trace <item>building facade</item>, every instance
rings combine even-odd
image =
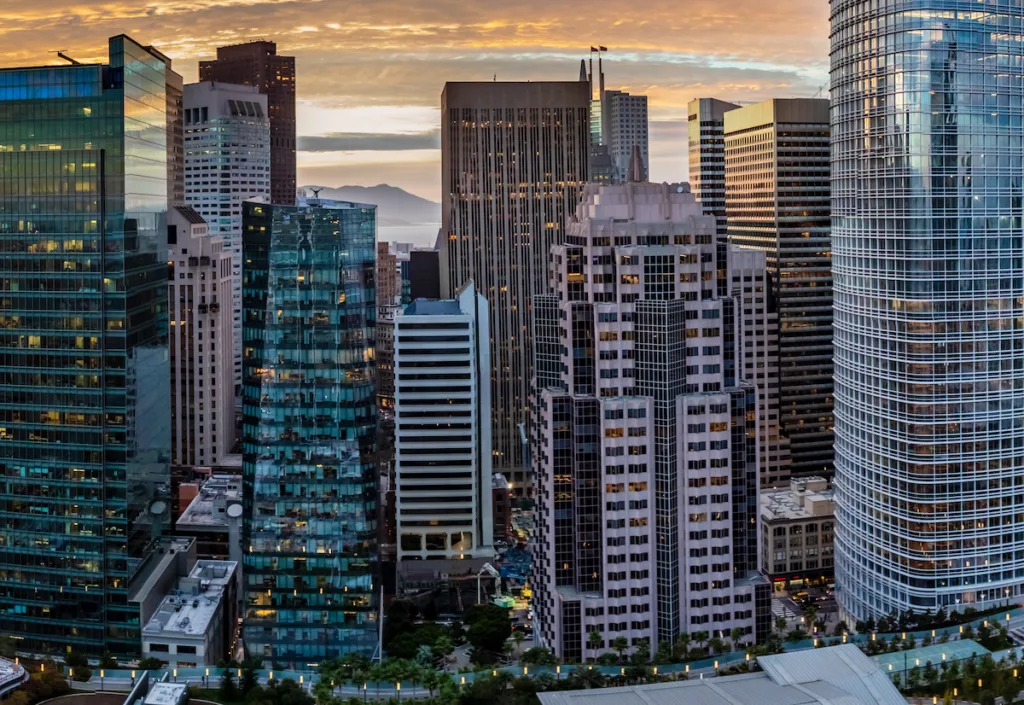
[[[933,612],[968,605],[978,608],[1019,601],[1024,580],[1024,517],[1016,505],[1024,480],[1024,281],[1021,277],[1022,219],[1017,206],[1024,167],[1021,149],[1024,89],[1017,78],[1024,51],[1015,30],[1024,23],[1024,8],[1018,3],[916,0],[881,18],[864,4],[842,0],[831,5],[832,232],[835,291],[836,477],[836,575],[838,603],[850,618],[865,619],[908,609]]]
[[[232,259],[232,292],[230,300],[233,336],[232,347],[234,394],[240,395],[242,367],[241,327],[242,205],[244,200],[270,196],[270,125],[267,113],[267,99],[253,87],[210,82],[185,85],[184,92],[185,167],[186,202],[208,222],[211,234],[221,238]]]
[[[755,387],[738,377],[736,359],[742,339],[742,312],[734,298],[717,296],[719,277],[733,279],[714,242],[715,220],[704,214],[685,184],[630,183],[617,186],[588,186],[575,216],[568,224],[565,244],[551,248],[551,293],[534,298],[537,394],[531,437],[538,506],[533,584],[540,641],[567,660],[594,659],[617,637],[627,637],[631,648],[650,649],[685,632],[703,631],[726,636],[738,628],[748,644],[767,635],[769,587],[757,572],[757,397]],[[600,645],[590,641],[592,632],[601,634]],[[743,275],[737,271],[735,285],[743,286]]]
[[[127,592],[168,518],[170,439],[167,332],[166,216],[168,199],[166,59],[122,34],[109,39],[109,62],[0,70],[0,281],[0,345],[6,352],[0,377],[0,632],[15,637],[22,652],[62,655],[72,649],[98,659],[105,651],[125,658],[139,655],[139,618],[127,604]]]
[[[613,183],[625,183],[629,177],[628,173],[633,153],[635,147],[639,148],[643,166],[642,180],[647,180],[648,176],[647,171],[649,162],[648,123],[648,96],[638,95],[631,95],[627,92],[615,90],[605,90],[601,103],[603,125],[602,130],[614,167]]]
[[[575,207],[588,175],[590,97],[587,82],[479,83],[447,83],[442,94],[442,185],[441,290],[444,297],[454,297],[459,287],[471,280],[490,303],[494,470],[504,473],[518,493],[528,490],[528,474],[524,469],[520,426],[527,421],[532,375],[532,321],[529,308],[532,296],[545,291],[549,249],[564,240],[564,224]]]
[[[297,189],[296,168],[296,74],[294,57],[278,55],[276,43],[268,41],[254,41],[249,43],[219,47],[215,60],[199,61],[200,81],[253,86],[267,98],[266,110],[270,120],[271,203],[290,205],[295,202]]]
[[[243,438],[245,621],[244,638],[249,653],[292,666],[320,661],[353,651],[371,654],[377,645],[376,598],[377,470],[375,380],[375,206],[311,199],[292,207],[246,202],[244,216],[244,344],[245,354]]]
[[[795,591],[812,587],[828,587],[834,580],[835,494],[824,478],[810,477],[794,479],[789,487],[770,490],[762,489],[760,512],[762,568],[776,591]]]
[[[233,283],[231,254],[223,247],[223,238],[209,234],[205,220],[191,207],[177,206],[168,210],[168,304],[171,383],[171,461],[173,465],[205,466],[218,464],[231,452],[235,438],[233,367],[233,325],[230,301]]]
[[[493,558],[491,417],[488,304],[469,281],[455,300],[416,300],[395,317],[395,348],[396,496],[397,556],[400,570],[404,560]]]
[[[740,106],[713,98],[702,98],[691,101],[688,105],[688,165],[690,185],[705,214],[712,215],[716,218],[716,233],[720,239],[725,239],[727,234],[725,203],[725,159],[724,114]]]
[[[778,318],[778,396],[781,432],[790,444],[792,476],[831,475],[833,467],[832,294],[829,187],[829,101],[820,99],[776,99],[724,112],[725,154],[725,200],[729,244],[765,252],[772,285],[769,301]]]

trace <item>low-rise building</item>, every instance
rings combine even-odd
[[[762,571],[772,582],[776,591],[799,589],[810,586],[824,586],[832,582],[834,574],[834,539],[835,509],[834,492],[823,477],[810,477],[801,479],[794,479],[789,487],[770,490],[762,489],[760,498]]]
[[[129,603],[137,607],[142,628],[142,658],[153,657],[165,662],[172,668],[215,664],[227,659],[236,640],[238,617],[238,562],[197,559],[196,540],[190,537],[167,537],[160,540],[129,595]]]
[[[201,559],[241,561],[242,479],[240,475],[214,475],[197,486],[197,494],[182,512],[175,525],[175,533],[180,536],[190,536],[196,539],[197,557]]]
[[[215,664],[227,659],[233,643],[237,621],[237,587],[235,576],[238,564],[232,561],[198,560],[186,577],[179,579],[176,586],[162,601],[156,611],[145,624],[142,631],[143,657],[154,657],[167,662],[170,667],[185,667]]]

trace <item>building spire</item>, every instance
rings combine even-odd
[[[641,153],[640,146],[635,144],[633,147],[628,173],[628,182],[642,182],[646,180],[644,176],[645,167]]]
[[[586,63],[585,59],[581,59],[580,76],[579,80],[582,82],[589,81],[586,67]]]

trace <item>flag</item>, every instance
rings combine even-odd
[[[590,50],[591,53],[596,52],[599,50],[591,45]]]
[[[607,47],[601,46],[600,45],[598,50],[601,52],[606,52],[608,51]]]

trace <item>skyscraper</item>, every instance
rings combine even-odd
[[[624,185],[588,186],[562,243],[551,249],[551,290],[534,299],[537,393],[531,435],[538,507],[535,546],[535,604],[540,640],[567,661],[597,657],[617,636],[650,650],[684,632],[706,631],[718,637],[739,629],[747,643],[763,638],[768,631],[770,588],[757,573],[757,484],[756,389],[738,376],[744,314],[737,298],[717,296],[719,278],[740,289],[765,259],[757,252],[736,252],[741,265],[734,273],[718,258],[714,218],[704,215],[685,184],[628,183]],[[599,647],[589,643],[592,631],[602,635]]]
[[[777,312],[779,329],[777,353],[778,390],[769,390],[767,399],[778,404],[781,434],[789,441],[793,476],[831,475],[833,467],[832,280],[830,264],[829,145],[828,99],[776,99],[724,112],[725,156],[725,201],[729,244],[765,252],[772,285],[769,300],[772,311]]]
[[[647,96],[639,95],[631,95],[627,92],[616,90],[606,90],[602,98],[602,133],[614,165],[614,183],[625,183],[629,176],[628,172],[635,146],[640,150],[644,172],[642,176],[647,180],[647,165],[649,161],[648,128],[648,105]]]
[[[835,289],[836,475],[837,526],[836,549],[837,597],[844,612],[856,620],[909,608],[916,611],[992,606],[1007,601],[1018,602],[1024,580],[1024,517],[1018,504],[1024,485],[1024,284],[1021,274],[1024,92],[1020,79],[1024,50],[1017,30],[1024,22],[1021,3],[915,0],[881,17],[867,4],[842,0],[831,5],[832,230]]]
[[[454,300],[416,300],[395,316],[395,372],[398,382],[395,398],[396,446],[398,566],[401,573],[404,561],[480,559],[493,560],[491,420],[488,304],[469,281]]]
[[[170,271],[168,283],[171,392],[172,464],[176,466],[211,466],[222,462],[232,449],[235,437],[235,415],[233,375],[233,329],[230,302],[233,283],[231,254],[227,251],[220,236],[210,234],[208,225],[193,208],[185,206],[176,206],[168,210],[168,260]]]
[[[725,159],[724,114],[740,106],[713,98],[701,98],[690,101],[688,105],[688,165],[690,185],[705,214],[713,215],[716,219],[716,231],[720,240],[726,237],[725,189]]]
[[[597,73],[594,72],[593,54],[590,59],[589,72],[585,61],[581,61],[580,80],[588,82],[590,93],[590,131],[591,145],[589,181],[602,184],[627,182],[629,176],[628,172],[635,147],[639,147],[644,173],[642,178],[647,179],[647,167],[649,154],[648,137],[648,114],[647,97],[618,90],[606,90],[602,53],[608,50],[602,47],[599,51]]]
[[[246,199],[270,196],[271,186],[270,124],[267,115],[267,97],[259,93],[255,87],[211,82],[203,82],[184,86],[185,176],[186,202],[208,222],[211,234],[221,238],[232,259],[232,294],[222,302],[232,308],[234,394],[240,395],[242,371],[241,318],[242,303],[241,282],[242,258],[242,204]]]
[[[199,68],[200,81],[207,81],[254,86],[267,98],[267,107],[270,120],[271,178],[271,202],[277,204],[293,204],[296,197],[296,83],[295,57],[277,55],[276,43],[268,41],[254,41],[243,44],[218,47],[216,60],[200,61]]]
[[[526,422],[532,379],[532,323],[530,310],[532,296],[545,290],[550,248],[564,239],[564,224],[574,209],[588,174],[589,139],[589,95],[587,82],[538,82],[518,83],[484,82],[480,83],[447,83],[442,94],[442,296],[453,297],[460,286],[471,280],[490,303],[494,470],[509,477],[516,491],[523,492],[528,479],[523,464],[521,425]]]
[[[293,667],[354,651],[371,654],[377,644],[376,604],[377,458],[375,384],[375,206],[303,198],[294,207],[246,202],[244,216],[244,376],[243,471],[246,621],[243,636],[249,652]]]
[[[96,658],[106,652],[129,658],[141,653],[139,613],[129,605],[129,591],[167,517],[170,445],[167,327],[166,219],[168,196],[167,59],[121,34],[109,39],[109,62],[0,70],[0,265],[0,345],[6,353],[0,377],[0,632],[17,637],[20,651],[64,655],[71,650]]]

